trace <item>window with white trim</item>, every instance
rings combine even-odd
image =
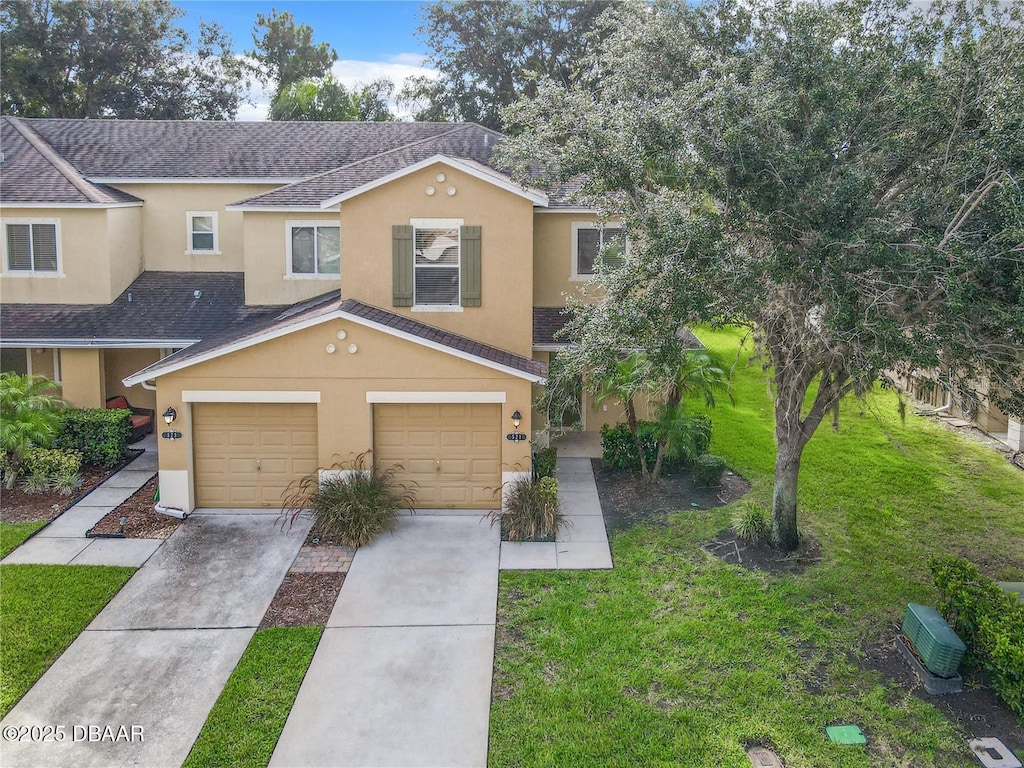
[[[431,307],[460,307],[461,246],[462,219],[414,219],[410,222],[413,227],[414,272],[414,306]]]
[[[21,273],[59,273],[60,263],[60,234],[59,221],[55,220],[9,220],[5,222],[4,242],[5,250],[4,268],[6,272]]]
[[[319,221],[288,221],[286,225],[288,268],[290,275],[303,277],[336,276],[340,274],[340,228],[338,224]]]
[[[210,211],[187,211],[188,247],[188,253],[219,253],[217,223],[217,213]]]
[[[596,265],[602,253],[607,266],[617,266],[626,250],[626,239],[624,231],[619,224],[600,224],[589,222],[572,222],[572,256],[571,275],[572,279],[591,279],[596,272]]]

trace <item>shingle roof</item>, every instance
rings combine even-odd
[[[262,308],[260,315],[190,346],[134,374],[130,378],[139,380],[149,378],[193,364],[243,346],[258,343],[269,334],[288,333],[291,327],[299,328],[309,321],[319,318],[345,317],[356,318],[454,350],[535,377],[545,377],[547,368],[544,363],[526,358],[352,299],[342,300],[338,291],[333,291],[286,308]]]
[[[77,343],[123,342],[134,341],[190,343],[228,330],[247,326],[269,315],[281,313],[281,307],[245,307],[243,273],[175,272],[144,272],[110,305],[24,304],[3,304],[0,308],[0,337],[5,343],[22,342],[38,343],[59,341]]]
[[[565,336],[558,336],[572,318],[571,311],[566,308],[556,307],[533,307],[533,346],[568,345],[571,340]],[[676,335],[685,349],[703,349],[704,345],[692,332],[689,328],[682,327],[677,330]]]
[[[39,204],[85,205],[128,203],[142,203],[138,198],[108,186],[89,182],[80,175],[76,169],[29,129],[18,119],[3,117],[0,121],[0,143],[3,153],[3,161],[0,165],[0,199],[5,205],[14,206],[20,203]]]
[[[459,124],[451,127],[448,132],[369,157],[330,171],[236,203],[241,206],[302,206],[319,205],[322,201],[347,192],[436,155],[442,155],[474,162],[486,167],[492,173],[496,172],[488,163],[496,147],[503,137],[498,133],[475,124]]]
[[[88,178],[279,178],[292,180],[304,178],[453,130],[453,123],[274,122],[26,119],[22,121]]]
[[[428,341],[433,342],[506,367],[515,369],[534,376],[545,377],[548,368],[544,363],[509,352],[420,322],[352,299],[342,301],[339,310],[346,313]]]

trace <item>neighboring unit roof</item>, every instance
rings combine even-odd
[[[501,134],[474,124],[462,124],[450,127],[449,131],[439,136],[432,137],[364,159],[267,193],[252,197],[234,204],[239,207],[319,206],[326,201],[352,191],[438,155],[474,162],[480,170],[507,180],[505,176],[487,165],[492,153],[502,138]]]
[[[167,347],[189,344],[226,330],[245,326],[270,314],[279,314],[282,307],[245,307],[243,273],[193,272],[144,272],[110,305],[30,304],[3,304],[0,308],[0,336],[5,344],[77,346],[100,346],[114,344],[167,342]]]
[[[298,179],[307,177],[453,130],[453,123],[367,122],[276,122],[30,119],[21,121],[44,139],[86,177],[103,179],[162,178]]]
[[[563,307],[533,307],[533,343],[534,347],[566,346],[572,341],[565,336],[559,334],[572,318],[571,310]],[[677,330],[676,335],[685,349],[703,349],[704,345],[688,328],[682,327]]]
[[[204,339],[124,379],[124,383],[129,386],[243,349],[334,319],[344,319],[394,335],[538,382],[543,380],[547,367],[541,362],[526,358],[352,299],[342,300],[338,291],[334,291],[289,307],[264,313],[246,324]]]
[[[0,120],[0,144],[4,158],[0,166],[0,200],[4,205],[13,207],[19,204],[79,206],[129,204],[142,204],[138,198],[105,185],[91,183],[82,177],[72,165],[65,160],[18,119],[3,116]]]

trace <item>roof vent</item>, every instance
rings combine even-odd
[[[133,297],[131,292],[129,290],[126,295],[126,299],[129,304],[133,301]]]
[[[193,291],[193,295],[194,299],[200,299],[202,296],[202,291],[198,289],[197,289]]]

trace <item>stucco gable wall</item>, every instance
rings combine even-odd
[[[533,202],[470,174],[439,162],[341,203],[342,295],[384,308],[518,354],[529,357],[532,347],[533,265]],[[413,218],[461,219],[466,226],[481,226],[482,295],[480,307],[467,307],[457,312],[419,312],[409,307],[393,307],[392,225],[408,225]],[[444,181],[438,181],[438,174],[444,174]]]

